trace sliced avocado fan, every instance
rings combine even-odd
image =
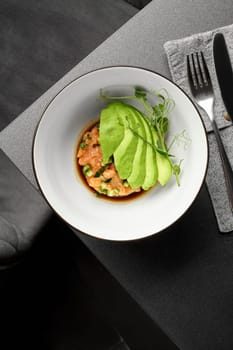
[[[132,188],[136,188],[140,187],[146,191],[153,186],[159,181],[161,185],[165,185],[170,178],[172,173],[172,166],[167,156],[157,152],[158,135],[150,123],[149,119],[134,107],[126,103],[114,101],[101,111],[100,118],[100,141],[103,157],[103,163],[107,164],[113,155],[114,163],[120,178],[126,180]]]

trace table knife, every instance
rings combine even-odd
[[[223,34],[219,32],[215,34],[213,41],[213,54],[216,73],[221,94],[225,107],[231,120],[233,120],[233,74],[231,62],[230,58],[225,39]]]

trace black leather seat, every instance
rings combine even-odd
[[[57,0],[53,1],[45,0],[2,0],[0,6],[0,45],[1,49],[0,62],[0,130],[13,120],[69,70],[86,56],[135,14],[151,0],[100,0],[96,1],[90,0]],[[19,172],[2,152],[0,153],[0,266],[6,266],[14,262],[28,250],[52,213],[50,209],[38,193]]]
[[[40,233],[52,214],[51,210],[41,196],[11,162],[1,150],[0,152],[0,162],[1,166],[0,175],[0,269],[4,267],[9,266],[19,261],[30,248],[39,233]]]
[[[71,256],[77,255],[76,248],[81,250],[78,238],[69,234],[69,228],[56,217],[41,196],[16,168],[0,149],[0,271],[0,286],[1,318],[0,322],[1,334],[1,348],[12,349],[20,346],[25,349],[49,349],[74,348],[74,344],[80,348],[108,349],[111,343],[111,349],[128,349],[121,338],[111,329],[111,325],[102,325],[92,308],[88,316],[87,294],[86,285],[82,288],[82,280]],[[36,99],[68,71],[138,11],[148,0],[102,0],[20,0],[1,0],[0,5],[0,130],[7,126]],[[92,321],[89,328],[85,329],[84,316]],[[93,343],[93,347],[88,347],[88,343]],[[85,330],[86,337],[82,336]],[[74,246],[75,252],[71,253]]]
[[[1,49],[0,62],[0,130],[13,120],[69,70],[81,60],[132,16],[137,13],[137,9],[126,2],[122,0],[117,1],[113,0],[69,0],[65,1],[61,0],[52,1],[46,0],[2,0],[0,6],[0,45]],[[0,266],[5,267],[14,263],[26,253],[52,214],[51,210],[35,189],[27,181],[4,154],[0,151]]]

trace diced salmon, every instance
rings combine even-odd
[[[99,142],[99,131],[97,125],[84,134],[78,150],[77,156],[78,160],[78,164],[83,167],[88,165],[90,171],[85,176],[87,183],[99,193],[105,194],[112,197],[126,196],[135,192],[141,191],[141,188],[133,189],[124,181],[120,178],[115,167],[113,163],[108,164],[104,166],[102,160],[102,153],[101,148]]]

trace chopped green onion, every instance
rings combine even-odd
[[[98,169],[94,175],[94,177],[100,177],[100,176],[105,170],[106,166],[102,166],[99,170]]]
[[[81,150],[82,149],[85,149],[87,145],[85,141],[82,141],[80,145]]]
[[[88,164],[84,166],[82,170],[82,171],[85,176],[92,176],[93,173],[89,164]]]
[[[100,188],[100,193],[104,194],[108,196],[108,190],[105,188],[101,189]]]
[[[101,182],[100,188],[99,192],[108,196],[109,194],[109,192],[107,188],[106,187],[106,183],[105,182]]]
[[[119,194],[120,190],[117,188],[114,189],[108,192],[110,193],[108,195],[112,197],[113,196],[115,196]]]

